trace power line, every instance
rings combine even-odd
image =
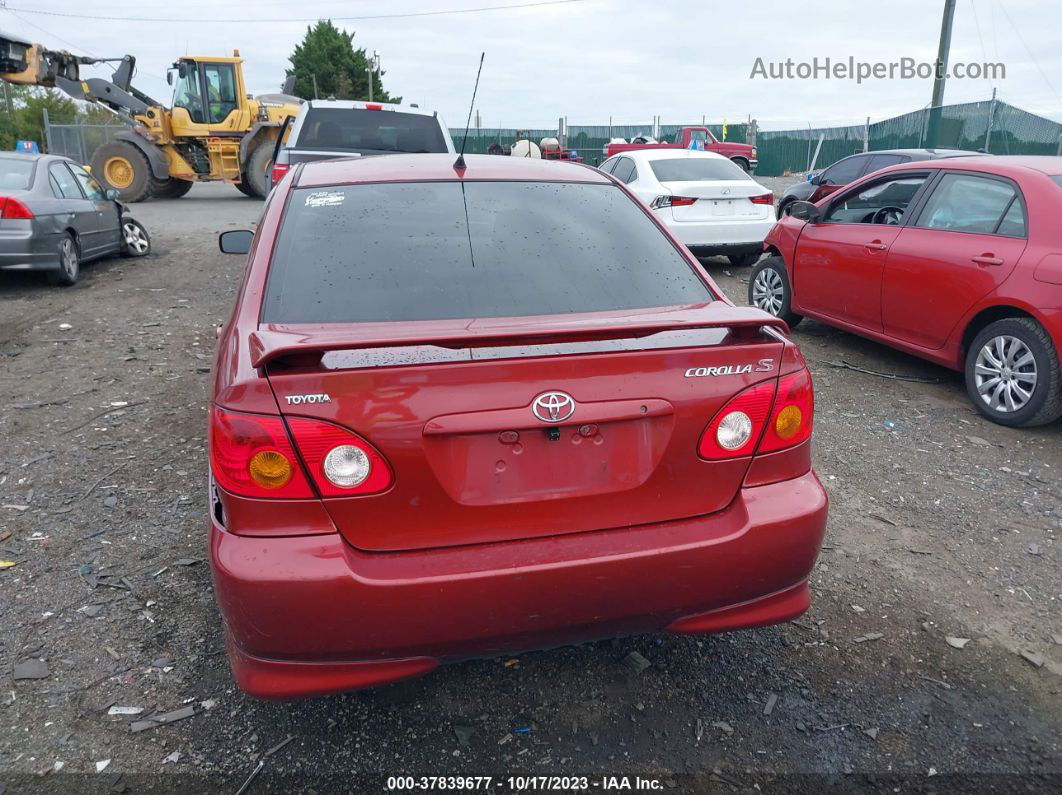
[[[1062,99],[1047,75],[1044,71],[1019,30],[1011,18],[1002,0],[1000,0],[1000,8],[1034,65],[1058,102],[1062,105]]]
[[[534,2],[466,8],[352,16],[333,16],[329,15],[299,18],[274,18],[264,19],[242,18],[230,18],[226,19],[212,18],[193,19],[187,18],[148,18],[140,17],[91,15],[23,8],[7,8],[7,10],[25,13],[67,18],[107,21],[161,23],[193,23],[202,24],[225,23],[298,23],[315,22],[325,18],[335,21],[366,21],[464,14],[554,6],[585,2],[589,0],[540,0]]]

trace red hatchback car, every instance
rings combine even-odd
[[[1049,423],[1062,416],[1062,375],[1058,353],[1062,348],[1062,232],[1057,221],[1062,213],[1062,157],[971,157],[909,163],[877,171],[814,205],[799,201],[768,235],[764,243],[769,255],[750,274],[749,302],[794,326],[806,315],[965,373],[968,396],[983,416],[1006,426],[1031,426]]]
[[[715,632],[786,621],[809,607],[808,579],[824,532],[828,500],[811,466],[812,383],[804,361],[777,318],[729,303],[693,258],[624,186],[593,168],[561,162],[471,156],[457,169],[451,155],[399,155],[296,165],[268,198],[257,232],[227,232],[221,250],[250,255],[236,305],[220,336],[209,429],[211,560],[234,675],[241,688],[258,697],[288,698],[372,686],[427,673],[442,662],[646,631]]]

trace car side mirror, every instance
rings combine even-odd
[[[245,254],[249,252],[254,235],[254,232],[250,230],[231,230],[220,233],[219,237],[219,247],[222,252],[228,254]]]
[[[167,70],[166,77],[167,84],[171,86],[173,85],[173,74],[172,70]]]
[[[118,190],[112,188],[105,191],[105,196],[107,200],[114,201],[118,200],[120,195]]]
[[[804,221],[808,223],[814,223],[820,220],[820,212],[818,207],[810,202],[802,201],[796,201],[789,206],[789,215],[795,219]]]

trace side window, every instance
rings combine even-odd
[[[903,214],[926,179],[925,175],[909,176],[905,174],[878,181],[855,192],[848,193],[831,203],[829,211],[825,220],[832,223],[854,223],[895,225],[902,222]]]
[[[870,160],[864,173],[869,174],[873,172],[902,162],[905,162],[910,159],[901,155],[874,155],[868,159]]]
[[[856,155],[841,160],[827,168],[823,173],[819,184],[826,185],[845,185],[853,181],[863,174],[869,158],[867,155]]]
[[[1010,206],[1001,220],[997,229],[997,234],[1015,237],[1027,237],[1027,232],[1025,215],[1023,203],[1016,196],[1012,201]]]
[[[49,170],[49,180],[52,186],[53,193],[56,193],[57,198],[76,199],[83,199],[84,197],[76,181],[68,168],[61,163],[54,163]]]
[[[237,101],[234,69],[232,64],[204,64],[203,69],[206,81],[208,95],[207,99],[208,123],[221,123],[237,106]]]
[[[102,188],[97,181],[82,168],[78,166],[72,166],[71,170],[84,193],[89,199],[94,201],[105,200],[106,196]]]
[[[205,113],[202,101],[198,67],[194,62],[184,61],[185,74],[179,78],[174,93],[173,106],[186,109],[193,123],[205,123]]]
[[[624,157],[620,157],[618,162],[612,173],[614,177],[622,182],[626,183],[630,182],[635,169],[634,161],[630,158]]]
[[[626,178],[626,183],[629,184],[637,180],[638,178],[638,173],[636,164],[632,160],[632,169],[631,173],[627,179]]]
[[[918,227],[982,234],[994,234],[1013,204],[1019,205],[1017,212],[1021,212],[1020,201],[1016,201],[1016,191],[1010,183],[978,176],[952,173],[944,175],[929,198],[917,222]],[[1018,216],[1022,230],[1024,235],[1024,216]]]
[[[613,170],[618,162],[619,158],[609,158],[599,166],[600,170],[605,172],[611,174]]]

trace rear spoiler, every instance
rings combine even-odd
[[[469,321],[428,321],[413,323],[365,323],[352,328],[293,326],[259,329],[249,336],[251,365],[258,368],[283,357],[343,350],[423,346],[452,348],[487,347],[511,344],[541,344],[641,337],[665,331],[710,328],[727,328],[737,334],[754,335],[766,326],[788,334],[788,328],[782,320],[750,307],[735,307],[720,302],[702,307],[605,317],[582,315],[579,320],[554,316],[548,322],[541,319],[481,319]]]

